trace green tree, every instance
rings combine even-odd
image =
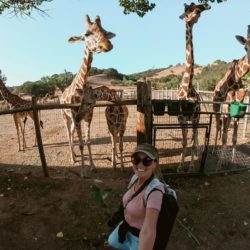
[[[5,85],[7,78],[4,74],[3,75],[1,68],[0,71],[0,79]]]
[[[40,8],[41,5],[46,2],[50,2],[54,0],[0,0],[0,14],[1,14],[6,10],[10,11],[11,13],[18,14],[24,14],[30,16],[32,10],[37,10],[40,12],[45,13],[47,12]],[[139,16],[142,17],[148,12],[154,9],[156,5],[154,2],[150,2],[149,0],[118,0],[120,6],[124,8],[123,9],[124,14],[135,13]],[[228,0],[198,0],[198,3],[202,3],[207,5],[209,8],[209,3],[215,3],[213,2],[220,3]]]
[[[40,8],[40,6],[45,2],[50,2],[54,0],[0,0],[0,14],[2,14],[5,10],[16,15],[19,14],[23,15],[22,14],[30,16],[31,15],[31,11],[36,10],[40,12],[45,14],[47,12]]]
[[[135,13],[139,16],[142,17],[149,11],[153,10],[155,8],[156,4],[151,2],[147,0],[119,0],[119,4],[123,7],[123,10],[124,14]],[[228,0],[198,0],[198,4],[199,3],[205,4],[208,8],[210,8],[210,4],[208,3],[215,3],[213,2],[220,3]]]

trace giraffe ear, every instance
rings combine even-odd
[[[108,39],[111,39],[116,36],[115,34],[111,32],[107,32],[106,35]]]
[[[235,36],[238,41],[243,45],[245,45],[247,40],[243,37],[238,35]]]
[[[181,19],[184,19],[185,17],[185,13],[184,13],[178,17]]]
[[[70,43],[74,43],[80,41],[84,41],[85,38],[84,35],[80,35],[82,36],[73,36],[69,38],[68,42]]]
[[[184,13],[178,17],[181,19],[184,19],[186,14],[186,12],[189,6],[188,4],[184,3]]]

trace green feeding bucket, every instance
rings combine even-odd
[[[244,117],[245,113],[246,113],[247,105],[244,104],[239,102],[231,102],[230,105],[230,113],[231,117],[240,118]]]
[[[163,116],[165,113],[165,104],[164,100],[160,100],[162,101],[158,101],[153,104],[153,114],[159,116]]]
[[[171,116],[176,116],[180,114],[180,106],[181,104],[179,100],[169,100],[167,105],[168,107],[168,114]]]

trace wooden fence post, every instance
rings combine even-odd
[[[34,119],[35,130],[36,134],[36,138],[39,151],[40,157],[41,162],[45,178],[46,177],[50,176],[49,175],[48,171],[47,166],[46,160],[44,152],[42,140],[40,128],[40,125],[38,111],[36,108],[36,104],[37,102],[35,97],[32,97],[32,104]]]
[[[137,144],[140,144],[146,142],[152,144],[152,117],[151,96],[151,85],[150,81],[137,81],[137,126],[136,124],[137,132]]]

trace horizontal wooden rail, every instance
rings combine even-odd
[[[159,103],[165,103],[166,106],[169,102],[174,101],[178,101],[174,99],[153,99],[152,102],[152,104]],[[230,102],[225,102],[209,101],[196,101],[200,104],[230,104]],[[188,103],[194,103],[194,101],[185,101]],[[241,103],[245,105],[250,105],[250,103]]]
[[[76,103],[78,104],[37,104],[36,107],[37,110],[61,109],[67,109],[80,107],[80,103]],[[98,107],[114,106],[119,105],[137,105],[137,99],[131,99],[129,100],[115,101],[111,102],[107,101],[99,101],[93,106]],[[0,110],[0,115],[8,114],[12,114],[20,112],[31,111],[33,110],[32,107],[30,108],[19,108],[1,111]],[[197,103],[204,104],[231,104],[227,102],[220,102],[204,101],[200,101]],[[153,101],[152,99],[152,105],[156,103],[160,103],[164,102],[166,106],[172,100],[168,99],[162,100],[158,100],[154,99]],[[199,112],[199,114],[229,114],[231,113],[215,112]],[[245,114],[249,116],[250,112],[246,112]],[[241,103],[246,105],[250,105],[249,103]],[[168,114],[167,110],[165,113]]]
[[[78,104],[37,104],[36,107],[37,110],[41,110],[58,109],[67,109],[80,107],[80,103],[76,103]],[[125,105],[135,105],[137,104],[137,100],[135,99],[130,99],[132,100],[118,101],[111,102],[105,101],[97,102],[95,106],[94,104],[94,107],[104,107],[108,106]],[[33,110],[32,106],[31,108],[19,108],[2,111],[1,110],[0,115],[8,114],[12,114],[20,112],[31,111]]]

